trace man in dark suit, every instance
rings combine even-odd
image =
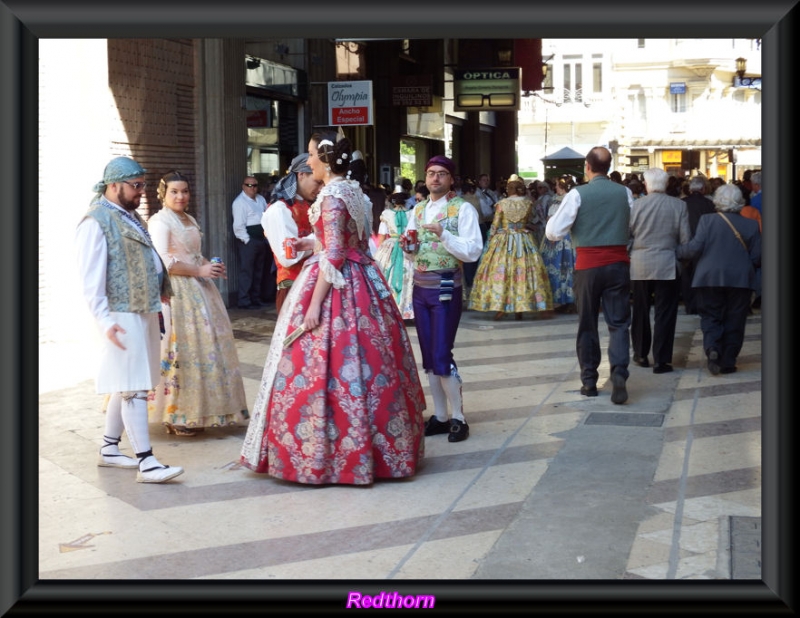
[[[698,221],[703,214],[713,213],[715,209],[712,201],[707,195],[707,180],[700,176],[696,176],[689,180],[689,195],[683,198],[687,208],[690,230],[692,238],[696,232]],[[692,280],[696,266],[696,259],[684,260],[680,263],[680,291],[684,304],[684,310],[687,315],[697,313],[695,293],[692,287]]]

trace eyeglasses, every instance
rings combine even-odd
[[[249,183],[244,183],[244,186],[250,188],[258,187],[259,186],[258,183],[253,184]]]
[[[432,178],[436,177],[439,178],[443,178],[450,174],[449,173],[448,171],[427,171],[426,173],[426,177],[428,178]]]
[[[137,191],[143,190],[146,188],[147,184],[146,182],[140,182],[132,183],[123,180],[122,182]]]

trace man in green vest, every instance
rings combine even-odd
[[[586,184],[577,186],[567,193],[555,215],[548,220],[545,232],[548,239],[555,242],[570,233],[576,252],[574,279],[574,289],[579,320],[576,349],[581,372],[581,394],[590,397],[597,396],[598,367],[601,359],[598,320],[601,303],[609,334],[608,355],[611,373],[612,390],[611,401],[616,404],[623,404],[628,398],[626,384],[629,373],[630,349],[629,333],[631,320],[630,295],[630,263],[627,250],[630,216],[633,197],[628,188],[611,180],[608,175],[611,163],[611,152],[603,147],[595,147],[586,155],[585,166]]]
[[[431,157],[426,166],[426,185],[430,193],[429,197],[415,206],[405,231],[415,230],[418,236],[413,284],[413,302],[415,325],[418,333],[424,371],[428,376],[430,390],[434,403],[434,413],[425,424],[425,436],[448,434],[448,442],[464,441],[469,435],[469,427],[463,411],[462,383],[453,354],[454,343],[462,311],[463,292],[462,287],[463,263],[476,261],[484,248],[476,208],[456,194],[452,187],[455,174],[455,166],[452,160],[442,155]],[[407,239],[400,238],[404,248],[408,248]]]

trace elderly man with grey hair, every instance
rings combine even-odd
[[[761,263],[761,235],[756,221],[743,217],[740,213],[745,201],[740,189],[735,184],[724,184],[715,191],[713,201],[717,212],[701,216],[694,238],[688,243],[678,247],[676,253],[679,259],[697,257],[698,261],[692,284],[696,291],[708,369],[712,375],[732,373],[737,370],[736,361],[742,347],[751,294],[755,288],[756,278],[755,269]]]
[[[649,367],[648,355],[652,344],[654,362],[653,373],[673,372],[672,359],[679,295],[679,286],[675,251],[677,246],[689,242],[691,233],[686,205],[683,201],[666,193],[669,175],[660,168],[650,168],[643,173],[647,194],[634,202],[631,208],[630,235],[631,284],[633,295],[631,334],[634,362],[643,367]],[[650,305],[654,305],[654,323],[652,332],[650,322]]]

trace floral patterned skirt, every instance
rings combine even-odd
[[[489,238],[477,269],[469,299],[468,309],[480,311],[525,312],[549,311],[553,308],[549,279],[545,270],[544,263],[536,247],[533,234],[528,231],[503,231],[494,234]]]
[[[574,283],[575,252],[572,247],[571,238],[569,234],[559,241],[551,241],[546,238],[542,239],[541,253],[549,279],[555,305],[568,305],[576,303],[573,289]]]
[[[219,291],[210,279],[187,276],[172,276],[173,295],[170,304],[162,307],[166,331],[161,341],[161,382],[148,396],[148,414],[150,422],[197,428],[241,424],[248,416],[247,403],[231,323]]]
[[[401,316],[385,279],[376,265],[347,261],[341,270],[345,282],[342,288],[331,287],[322,307],[319,326],[283,348],[283,339],[301,324],[320,270],[318,262],[308,263],[290,290],[277,322],[242,452],[242,464],[247,468],[285,480],[309,484],[369,484],[378,478],[400,478],[414,475],[424,452],[424,397],[411,344]]]
[[[400,250],[398,237],[386,237],[375,253],[375,260],[385,276],[402,316],[404,320],[414,319],[413,302],[413,288],[414,266],[413,259]],[[402,258],[402,261],[396,257],[398,250]]]

